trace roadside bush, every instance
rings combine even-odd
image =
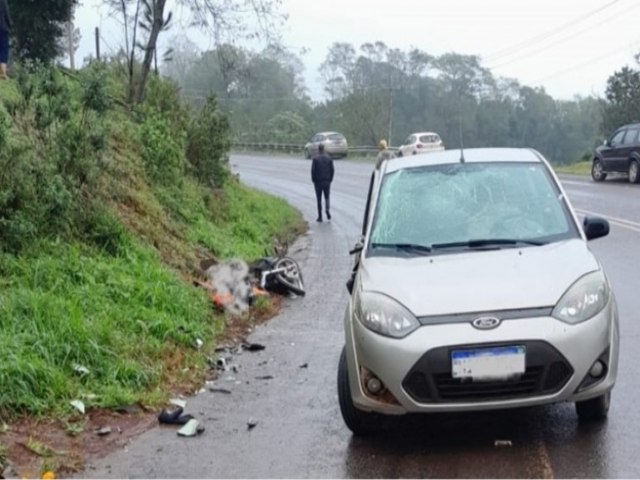
[[[185,137],[184,132],[174,130],[167,118],[158,113],[152,113],[146,118],[141,127],[142,142],[144,147],[143,154],[148,175],[154,181],[163,185],[179,185],[185,173],[185,162],[184,158],[185,144]]]
[[[0,234],[0,250],[19,251],[36,238],[48,236],[65,238],[82,233],[84,220],[91,215],[90,202],[99,177],[103,170],[102,157],[108,133],[104,119],[110,105],[105,85],[104,72],[97,67],[81,72],[79,82],[65,78],[58,70],[34,64],[26,64],[17,69],[16,89],[9,93],[5,108],[11,118],[0,112]],[[11,90],[10,86],[1,93],[3,98]]]
[[[188,130],[187,155],[191,175],[202,184],[219,188],[223,186],[229,175],[227,154],[230,148],[230,130],[228,118],[217,107],[215,96],[210,96],[197,117],[192,120]]]

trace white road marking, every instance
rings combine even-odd
[[[561,183],[564,185],[574,185],[585,186],[591,188],[595,186],[593,183],[582,181],[562,180],[561,178]]]

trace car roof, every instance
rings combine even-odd
[[[314,135],[325,135],[336,134],[343,135],[339,132],[333,131],[327,131],[323,132],[318,132]]]
[[[501,162],[534,162],[539,163],[543,162],[543,158],[541,154],[535,150],[526,148],[473,148],[469,149],[464,149],[464,159],[466,163]],[[395,158],[386,162],[386,173],[408,168],[432,165],[460,163],[461,155],[460,149],[451,149],[442,151],[410,156]]]
[[[409,134],[409,136],[414,135],[419,135],[417,136],[424,135],[438,135],[439,137],[439,134],[435,132],[430,131],[426,131],[424,132],[416,132]]]

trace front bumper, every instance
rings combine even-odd
[[[390,414],[402,414],[412,412],[436,412],[486,410],[529,406],[568,401],[581,401],[598,396],[612,389],[617,376],[619,343],[617,309],[613,295],[604,310],[590,320],[572,326],[551,317],[544,317],[504,320],[498,328],[491,330],[478,330],[469,323],[461,323],[423,326],[401,340],[382,336],[369,330],[353,318],[350,305],[345,314],[346,349],[352,398],[355,406],[362,410]],[[486,346],[527,345],[527,371],[519,383],[487,385],[470,384],[460,387],[451,378],[450,352],[454,347],[477,348]],[[362,372],[370,372],[381,380],[389,392],[383,399],[365,392]],[[607,361],[607,370],[605,375],[585,388],[583,383],[593,363],[604,354]]]

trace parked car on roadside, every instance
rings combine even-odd
[[[542,154],[530,149],[488,148],[450,151],[400,158],[382,164],[371,178],[361,237],[351,253],[355,255],[353,273],[347,285],[350,295],[344,317],[345,343],[338,366],[338,398],[344,422],[355,435],[373,433],[380,428],[386,416],[415,413],[477,411],[531,406],[573,401],[581,421],[605,418],[618,370],[619,340],[618,311],[608,278],[586,242],[609,234],[608,220],[589,216],[580,223],[558,179]]]
[[[417,132],[419,133],[414,133],[408,136],[400,147],[398,147],[398,156],[406,156],[432,152],[437,151],[445,150],[444,144],[439,135],[434,132]]]
[[[593,180],[599,182],[605,180],[608,174],[612,173],[623,174],[627,175],[630,183],[640,183],[640,121],[619,127],[603,144],[597,148],[592,163],[591,173]]]
[[[318,148],[321,143],[323,143],[325,147],[325,152],[335,158],[345,158],[348,154],[348,144],[344,135],[337,132],[321,132],[314,135],[309,142],[306,143],[304,149],[305,158],[309,159],[318,154]]]

